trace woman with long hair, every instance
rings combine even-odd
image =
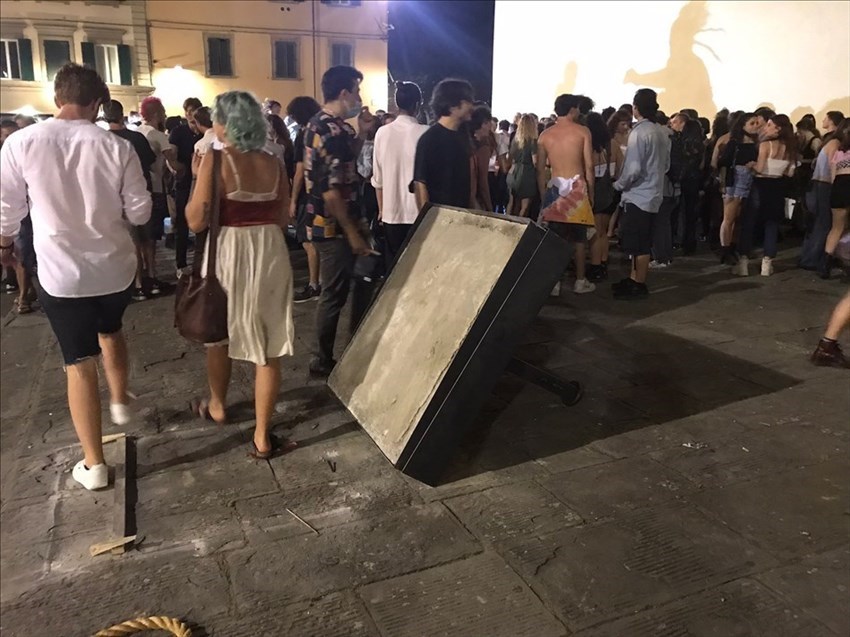
[[[294,149],[293,144],[286,126],[282,118],[278,115],[270,113],[265,116],[267,123],[267,151],[274,153],[282,162],[286,169],[290,182],[294,176]]]
[[[704,195],[701,201],[701,208],[700,217],[702,221],[702,234],[710,243],[713,250],[719,245],[719,230],[723,215],[723,203],[721,186],[722,180],[716,161],[715,154],[720,139],[727,139],[730,128],[727,112],[719,112],[711,125],[711,133],[706,143],[706,152],[703,172],[704,178],[703,185]]]
[[[728,140],[717,163],[719,167],[726,168],[723,219],[720,228],[721,262],[734,265],[747,259],[746,252],[740,260],[736,254],[735,238],[736,225],[741,212],[742,202],[750,196],[758,152],[757,140],[760,122],[753,113],[743,113],[732,124]]]
[[[276,158],[263,150],[267,139],[267,124],[258,101],[249,93],[232,90],[215,97],[212,113],[213,126],[224,150],[208,152],[202,159],[194,192],[186,210],[189,227],[196,234],[206,230],[210,223],[209,214],[215,203],[219,205],[219,233],[217,240],[216,276],[227,295],[228,341],[207,345],[207,369],[210,398],[192,401],[192,409],[199,417],[223,424],[227,421],[227,396],[233,359],[248,361],[255,364],[255,426],[251,457],[268,460],[277,450],[287,450],[295,446],[277,441],[270,433],[271,421],[280,386],[280,358],[293,353],[294,331],[292,316],[292,275],[284,233],[290,190],[285,170]],[[209,254],[207,245],[201,270],[206,271]],[[218,202],[212,200],[217,191]]]
[[[510,160],[511,166],[507,178],[507,182],[510,193],[510,203],[508,209],[509,214],[516,214],[521,217],[527,217],[530,205],[537,192],[535,160],[537,149],[538,130],[535,120],[531,115],[526,114],[521,117],[510,151]]]
[[[626,109],[624,105],[610,117],[607,122],[608,131],[612,141],[612,150],[618,150],[621,156],[624,158],[628,142],[628,138],[631,130],[633,114],[630,109]],[[614,236],[620,212],[620,207],[615,209],[610,219],[607,234],[608,238],[613,238]],[[620,162],[614,177],[615,181],[619,178],[624,162]]]
[[[613,186],[614,179],[619,173],[623,163],[623,155],[619,148],[613,144],[606,123],[600,114],[592,112],[587,115],[586,125],[591,134],[592,154],[595,174],[593,211],[596,231],[590,241],[591,263],[586,277],[593,282],[601,281],[607,277],[609,242],[607,234],[611,217],[619,203],[619,195]]]
[[[831,159],[832,173],[832,186],[830,196],[830,206],[832,213],[832,227],[827,237],[825,246],[826,260],[822,277],[829,278],[832,268],[839,263],[834,254],[840,240],[846,231],[850,212],[850,119],[845,119],[837,129],[835,139],[839,144]]]
[[[779,226],[785,215],[785,197],[789,189],[789,178],[793,176],[797,159],[797,138],[789,117],[780,113],[770,118],[763,129],[755,171],[754,187],[758,189],[759,216],[764,225],[764,254],[761,270],[761,276],[771,276],[774,270],[773,261],[777,255]],[[741,236],[742,255],[738,275],[747,276],[746,247],[752,238]]]
[[[831,160],[840,145],[835,135],[844,118],[842,112],[830,111],[824,119],[822,125],[824,132],[823,143],[812,167],[811,179],[806,195],[806,208],[811,218],[801,249],[799,264],[801,268],[820,272],[821,276],[828,279],[832,264],[828,262],[825,251],[825,244],[832,227],[833,218],[830,203],[832,181]]]

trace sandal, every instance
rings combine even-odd
[[[29,314],[33,312],[32,306],[30,301],[26,300],[21,300],[17,297],[14,302],[17,314],[22,315]]]
[[[211,421],[221,426],[227,424],[227,418],[220,421],[213,418],[209,412],[209,401],[205,399],[192,399],[189,404],[190,411],[202,420]]]
[[[261,453],[252,439],[251,448],[248,454],[251,458],[258,460],[269,460],[277,456],[290,452],[298,447],[298,442],[286,439],[281,439],[269,433],[271,448],[267,451]]]

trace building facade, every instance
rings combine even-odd
[[[144,0],[93,0],[81,1],[29,0],[3,0],[0,19],[0,113],[50,114],[55,111],[52,82],[56,72],[64,63],[71,61],[96,67],[109,86],[113,98],[121,101],[129,111],[145,96],[153,93]]]
[[[361,90],[364,104],[374,110],[387,107],[387,0],[239,0],[201,3],[189,0],[4,0],[0,22],[2,33],[0,68],[0,112],[54,113],[52,81],[56,71],[67,60],[94,65],[108,83],[114,98],[123,102],[126,110],[135,110],[140,100],[151,93],[162,99],[169,115],[182,113],[182,100],[193,95],[209,105],[216,94],[233,89],[252,91],[259,99],[272,98],[284,104],[297,95],[311,95],[321,101],[321,75],[331,66],[341,64],[354,65],[365,74]]]

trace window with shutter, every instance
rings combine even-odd
[[[17,40],[12,40],[4,39],[0,41],[0,77],[3,79],[22,79],[20,54]]]
[[[295,79],[299,78],[299,71],[297,51],[297,43],[293,41],[274,41],[274,77],[278,79]]]
[[[230,38],[218,36],[209,36],[207,39],[207,72],[208,76],[224,76],[228,77],[233,75],[232,69],[231,50],[231,42]]]
[[[331,47],[331,66],[353,66],[353,48],[351,44],[343,43],[333,43]]]
[[[46,79],[49,81],[53,81],[57,72],[62,66],[71,61],[71,45],[69,40],[43,40],[44,58],[45,63]]]

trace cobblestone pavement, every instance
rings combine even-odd
[[[203,351],[180,340],[172,326],[172,297],[136,303],[126,313],[131,354],[131,388],[139,397],[140,419],[126,431],[137,439],[136,548],[126,554],[89,557],[89,545],[110,538],[114,492],[88,493],[72,484],[69,472],[78,455],[67,409],[59,353],[42,314],[4,319],[0,444],[2,465],[2,585],[0,627],[4,636],[82,637],[129,618],[151,614],[181,617],[194,626],[194,636],[383,637],[709,636],[817,637],[850,634],[850,396],[847,372],[812,367],[806,360],[846,282],[825,282],[792,267],[792,251],[785,251],[773,277],[731,278],[711,255],[698,256],[651,275],[652,298],[642,303],[614,303],[605,284],[595,294],[552,299],[527,334],[520,355],[587,384],[585,399],[568,409],[547,393],[505,374],[438,488],[425,487],[396,471],[321,383],[306,380],[315,303],[296,306],[297,355],[286,361],[276,429],[301,442],[296,452],[264,463],[246,457],[252,424],[251,368],[236,364],[232,394],[236,424],[219,427],[190,418],[186,404],[205,390]]]

